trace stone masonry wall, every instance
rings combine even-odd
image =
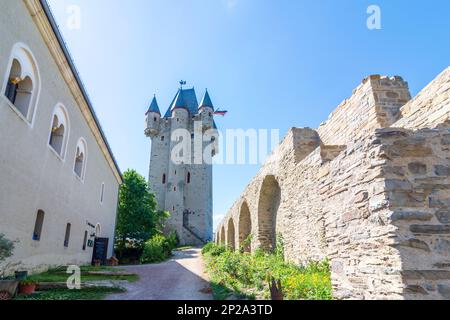
[[[318,130],[293,128],[250,183],[219,226],[216,241],[238,248],[246,234],[240,231],[248,229],[249,222],[253,237],[252,248],[269,248],[271,233],[283,235],[286,258],[299,264],[327,258],[331,261],[334,296],[339,299],[436,299],[449,298],[450,264],[450,192],[450,168],[448,111],[449,105],[449,87],[450,73],[448,69],[413,100],[405,105],[408,96],[407,85],[400,77],[389,78],[378,76],[368,77],[354,92],[354,96],[344,102]],[[251,220],[241,218],[248,207]],[[413,128],[419,121],[424,128]],[[431,119],[430,115],[437,115],[428,123],[423,119]],[[228,233],[230,224],[236,232]]]

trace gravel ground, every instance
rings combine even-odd
[[[172,259],[166,262],[157,264],[130,266],[121,266],[120,268],[128,272],[134,273],[139,275],[139,281],[122,285],[128,292],[121,294],[116,294],[108,296],[105,300],[212,300],[213,298],[207,276],[204,270],[204,265],[200,249],[189,249],[182,251],[176,251]]]

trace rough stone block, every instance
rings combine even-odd
[[[400,246],[412,248],[427,251],[425,252],[429,252],[431,251],[430,248],[426,242],[416,239],[408,239],[410,240],[402,241],[400,244]]]
[[[411,232],[421,234],[433,234],[437,235],[442,234],[450,234],[450,225],[411,225],[410,228]]]
[[[409,164],[408,163],[408,168],[411,173],[414,174],[418,175],[422,175],[426,174],[427,170],[427,165],[419,162],[414,162]]]
[[[437,176],[450,176],[450,166],[439,165],[435,165],[437,166],[434,166],[434,171]]]
[[[450,287],[449,285],[439,284],[438,287],[438,292],[446,299],[450,299]]]
[[[408,211],[404,212],[400,211],[395,211],[391,216],[391,220],[394,221],[412,221],[416,220],[421,221],[428,221],[432,219],[433,215],[429,213],[424,212],[412,211]]]
[[[441,222],[443,224],[450,224],[450,211],[448,210],[440,210],[436,212],[436,216],[440,223]]]

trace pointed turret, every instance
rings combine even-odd
[[[152,112],[161,115],[159,107],[156,99],[156,95],[154,95],[153,99],[146,114],[148,114]]]
[[[214,110],[214,107],[210,97],[207,88],[204,96],[200,104],[199,109],[207,107],[212,108],[210,109]]]
[[[213,121],[214,113],[214,107],[210,97],[207,88],[206,91],[202,100],[199,107],[199,112],[204,130],[212,129],[214,120]]]
[[[174,103],[172,107],[172,111],[176,108],[187,108],[186,102],[184,100],[183,93],[183,89],[180,89],[178,92],[177,96]]]
[[[159,107],[156,98],[156,96],[154,96],[152,101],[147,112],[146,113],[146,127],[145,134],[150,137],[152,137],[156,136],[159,132],[160,126],[160,121],[161,115]]]

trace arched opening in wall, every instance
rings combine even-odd
[[[230,218],[229,222],[228,220],[227,237],[227,243],[228,247],[234,250],[235,248],[235,230],[234,223],[232,218]]]
[[[162,177],[162,184],[165,184],[166,182],[166,174],[163,174]]]
[[[86,149],[87,151],[86,144],[84,140],[85,139],[80,139],[77,145],[76,152],[75,160],[74,169],[75,174],[81,179],[83,180],[84,178],[85,169],[86,157]]]
[[[33,235],[33,240],[36,241],[40,241],[42,232],[45,214],[44,211],[40,210],[37,213],[34,230]]]
[[[220,244],[224,246],[226,244],[225,239],[225,228],[226,227],[222,226],[220,234]]]
[[[97,238],[101,237],[101,226],[98,222],[95,229],[95,237]]]
[[[52,119],[51,129],[49,141],[49,144],[54,151],[63,159],[65,152],[65,145],[67,144],[68,130],[68,121],[67,114],[65,110],[62,106],[56,106]]]
[[[240,210],[239,217],[239,222],[238,227],[239,231],[239,248],[243,247],[242,248],[244,252],[251,252],[251,245],[250,241],[251,241],[250,237],[252,228],[251,217],[249,208],[247,202],[243,202],[243,203]]]
[[[32,123],[34,112],[38,98],[39,84],[39,72],[33,56],[27,47],[21,44],[16,44],[12,51],[10,63],[10,68],[5,81],[4,90],[4,94],[14,107],[14,108],[27,122]]]
[[[276,247],[276,239],[277,231],[276,229],[277,215],[280,204],[281,196],[281,190],[277,181],[273,175],[270,175],[265,177],[261,188],[258,206],[258,239],[262,249],[266,251],[273,251]]]
[[[191,174],[189,171],[187,174],[187,178],[186,181],[187,179],[187,184],[190,184],[191,182]]]

